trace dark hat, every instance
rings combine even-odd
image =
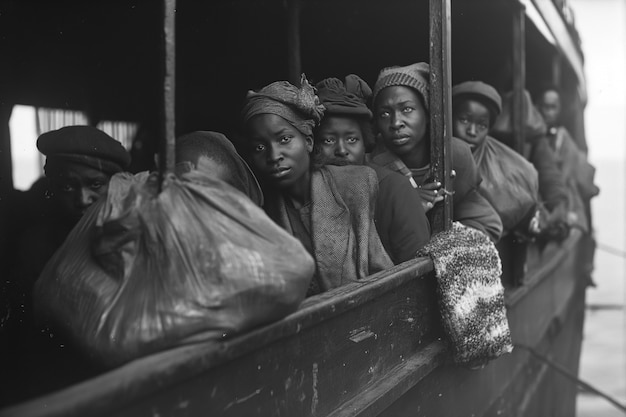
[[[317,93],[322,104],[326,109],[325,115],[336,115],[359,116],[371,119],[372,113],[367,106],[367,101],[372,94],[372,90],[366,82],[357,75],[351,74],[345,77],[345,83],[336,78],[328,78],[323,80],[316,84]]]
[[[494,123],[497,117],[502,111],[502,101],[501,97],[494,87],[481,81],[468,81],[455,85],[452,89],[452,95],[453,101],[463,96],[468,96],[476,98],[480,101],[486,101],[488,105],[488,108],[491,114],[491,122]]]
[[[99,129],[89,126],[68,126],[57,130],[46,132],[38,137],[37,146],[40,152],[46,156],[46,173],[53,166],[63,162],[72,162],[86,165],[106,173],[111,174],[122,171],[130,165],[130,156],[121,143]]]
[[[388,67],[381,70],[376,81],[373,92],[372,103],[374,103],[378,95],[384,88],[392,86],[404,86],[412,88],[418,92],[421,96],[426,110],[429,110],[429,98],[430,70],[429,63],[421,62],[402,67],[398,66]]]

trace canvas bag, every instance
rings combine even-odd
[[[107,196],[90,208],[46,266],[36,285],[34,298],[36,313],[66,332],[74,343],[96,361],[106,366],[114,366],[145,354],[182,343],[186,337],[205,339],[223,338],[280,318],[294,311],[303,299],[314,271],[313,259],[299,242],[270,220],[265,213],[242,193],[224,182],[205,177],[193,170],[184,181],[168,174],[163,183],[163,190],[159,193],[157,176],[146,174],[117,174],[111,179]]]
[[[535,208],[539,201],[538,192],[538,175],[534,166],[520,155],[502,143],[493,138],[488,136],[480,147],[474,150],[473,154],[482,180],[479,191],[492,205],[501,218],[504,230],[513,230],[521,220],[525,218],[529,212]]]

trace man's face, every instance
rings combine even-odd
[[[560,115],[561,107],[560,98],[557,92],[552,90],[548,90],[543,94],[538,103],[538,109],[542,115],[548,127],[556,126],[558,123],[558,119]]]
[[[56,174],[56,175],[49,177],[52,185],[53,198],[64,216],[73,221],[76,222],[80,219],[87,209],[101,197],[106,195],[110,178],[109,175],[98,170],[84,165],[69,162],[64,164]]]

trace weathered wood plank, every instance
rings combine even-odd
[[[175,42],[176,0],[162,0],[163,20],[162,45],[162,110],[161,139],[159,149],[159,165],[161,176],[166,172],[173,172],[175,164],[175,126],[176,122],[175,105],[175,81],[176,46]]]
[[[430,0],[430,113],[431,169],[434,174],[434,181],[441,182],[444,189],[451,191],[453,182],[451,175],[451,159],[450,143],[452,134],[451,107],[451,31],[450,0]],[[452,196],[445,195],[443,203],[431,209],[429,215],[433,233],[449,229],[452,223]]]
[[[512,120],[513,128],[513,141],[514,149],[523,154],[525,138],[525,127],[526,113],[524,105],[524,96],[526,73],[526,59],[525,8],[523,4],[515,2],[512,13],[512,18],[513,46],[512,44],[513,86]]]
[[[302,71],[300,37],[300,26],[301,0],[286,0],[287,14],[287,18],[286,22],[287,32],[287,47],[288,73],[289,81],[296,86],[300,86],[300,79]]]

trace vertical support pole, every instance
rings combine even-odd
[[[159,149],[159,170],[162,180],[165,173],[174,171],[175,162],[175,61],[175,22],[176,0],[162,0],[163,20],[162,45],[163,54],[162,55],[162,86],[163,90],[161,110],[162,114],[160,130],[161,131]]]
[[[513,81],[512,114],[513,142],[515,150],[522,155],[523,153],[525,138],[525,121],[527,116],[524,104],[524,97],[526,73],[526,55],[525,32],[525,6],[517,2],[517,6],[514,10],[512,18],[513,42],[512,48],[513,54],[513,62],[512,69]]]
[[[451,33],[450,0],[430,0],[429,10],[430,19],[430,113],[431,169],[434,175],[434,180],[440,182],[446,190],[453,190],[451,172],[452,168],[450,144],[452,132],[451,109]],[[452,223],[452,195],[445,195],[443,203],[431,209],[431,225],[434,233],[449,229]]]
[[[287,34],[288,80],[293,84],[300,87],[300,80],[302,71],[301,58],[300,35],[300,15],[301,5],[300,0],[286,0],[287,14]]]
[[[11,143],[11,138],[9,126],[10,117],[12,113],[13,105],[6,103],[0,103],[0,205],[4,204],[4,199],[13,189],[13,183]]]

